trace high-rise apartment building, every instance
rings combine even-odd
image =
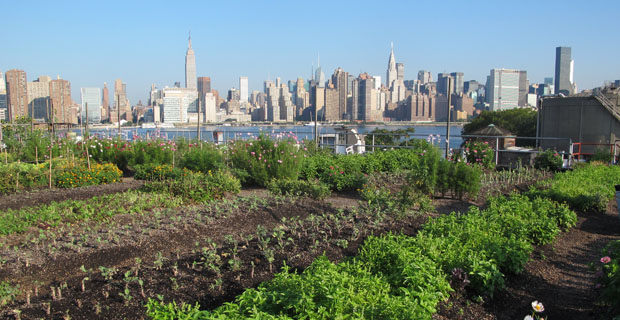
[[[0,113],[2,113],[0,116],[0,121],[6,121],[7,113],[7,101],[6,84],[4,75],[1,71],[0,74]]]
[[[77,115],[73,107],[73,102],[71,96],[71,86],[69,81],[58,78],[50,81],[50,100],[52,121],[56,123],[71,124],[77,124]]]
[[[386,86],[387,88],[391,88],[393,81],[397,80],[397,76],[398,76],[396,67],[396,63],[393,50],[393,42],[391,45],[391,50],[388,62],[388,66],[386,74]]]
[[[376,93],[374,87],[374,79],[367,74],[361,74],[358,79],[359,83],[358,97],[358,110],[357,114],[358,116],[356,120],[372,121],[376,119],[373,118],[373,110],[377,109]]]
[[[573,72],[574,62],[571,58],[571,47],[556,47],[555,74],[555,94],[560,94],[569,95],[574,93],[573,80]]]
[[[521,70],[519,76],[519,98],[518,105],[521,107],[526,107],[528,104],[527,100],[527,96],[529,91],[529,82],[527,79],[527,71],[523,70]]]
[[[82,124],[86,121],[89,123],[101,123],[101,102],[102,104],[101,89],[94,87],[90,87],[88,88],[81,88],[81,114]]]
[[[7,103],[8,114],[7,116],[8,120],[12,122],[19,117],[26,117],[29,115],[28,104],[27,81],[26,72],[22,70],[13,69],[7,71],[5,75],[6,79]]]
[[[325,108],[323,121],[337,121],[341,119],[339,112],[340,112],[339,107],[339,91],[330,82],[325,90]]]
[[[29,114],[34,113],[33,118],[38,121],[47,122],[49,116],[48,114],[50,94],[50,84],[51,78],[48,76],[40,76],[38,79],[32,82],[28,82],[28,96]]]
[[[185,88],[191,88],[196,89],[197,87],[196,68],[196,64],[194,52],[192,48],[191,34],[188,40],[188,48],[186,53],[185,62]]]
[[[249,88],[248,77],[246,76],[241,76],[239,79],[239,83],[240,101],[243,103],[248,102],[249,94]]]
[[[505,69],[491,69],[490,74],[489,81],[487,89],[488,101],[490,105],[490,110],[496,111],[517,108],[519,105],[519,99],[520,77],[521,73],[519,70]]]

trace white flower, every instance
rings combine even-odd
[[[544,312],[544,307],[542,303],[536,300],[531,303],[531,304],[534,311],[538,313],[543,312]]]
[[[534,320],[534,318],[530,315],[526,315],[528,316],[525,316],[523,320]]]

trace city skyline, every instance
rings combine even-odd
[[[339,67],[354,76],[366,72],[373,76],[385,76],[386,59],[393,41],[396,61],[405,65],[405,80],[416,79],[418,70],[430,70],[436,82],[438,73],[463,72],[465,80],[476,80],[484,84],[490,69],[499,68],[526,70],[531,83],[542,83],[544,78],[554,76],[555,48],[559,46],[571,47],[575,82],[580,90],[600,86],[605,81],[619,78],[620,63],[612,58],[619,48],[615,42],[606,40],[604,31],[612,29],[613,14],[620,5],[612,1],[602,1],[592,4],[553,1],[542,3],[526,1],[523,6],[490,3],[465,4],[457,2],[445,2],[440,9],[430,3],[389,2],[379,5],[369,2],[346,2],[331,3],[319,1],[306,11],[302,4],[242,3],[232,13],[228,4],[218,3],[208,4],[211,19],[202,18],[206,4],[188,3],[196,8],[190,12],[155,1],[151,6],[140,3],[131,3],[121,6],[114,1],[103,4],[69,2],[57,4],[42,2],[35,6],[19,3],[5,5],[6,18],[0,21],[2,38],[8,44],[0,54],[0,71],[19,69],[26,71],[29,80],[47,75],[54,79],[58,76],[71,82],[73,99],[77,101],[82,87],[103,87],[104,82],[112,83],[117,77],[127,83],[127,95],[132,104],[147,101],[150,87],[153,83],[161,88],[184,80],[184,54],[187,48],[187,34],[191,29],[196,61],[196,77],[211,77],[212,87],[223,94],[232,87],[239,89],[239,76],[248,76],[249,92],[262,89],[264,80],[279,77],[283,80],[308,79],[320,52],[322,71],[329,76]],[[371,26],[366,33],[334,32],[335,27],[346,28],[366,22]],[[92,21],[81,17],[80,12],[95,11],[101,14],[101,21]],[[151,23],[146,18],[157,13],[172,17],[161,23]],[[503,32],[503,44],[488,41]],[[332,12],[344,13],[339,21],[331,21]],[[496,15],[508,9],[512,11],[509,17]],[[527,25],[535,21],[555,21],[550,23]],[[529,17],[525,23],[519,13]],[[56,41],[61,34],[63,42]]]

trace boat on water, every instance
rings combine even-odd
[[[310,122],[305,124],[303,125],[305,126],[315,126],[315,122],[313,121]],[[316,123],[317,127],[318,126],[322,125],[320,123]]]

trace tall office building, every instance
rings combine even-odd
[[[452,93],[459,94],[464,92],[464,73],[460,72],[454,72],[449,75],[453,78],[454,82],[452,88]]]
[[[367,74],[361,74],[358,79],[359,83],[358,97],[358,106],[356,106],[358,110],[356,120],[373,121],[373,109],[376,109],[377,105],[376,98],[376,89],[374,89],[374,79]]]
[[[528,104],[527,100],[527,96],[529,91],[529,82],[527,79],[527,71],[523,70],[519,71],[519,100],[518,105],[521,107],[526,107]]]
[[[8,120],[12,122],[18,117],[25,117],[29,116],[26,72],[22,70],[13,69],[7,71],[5,75],[6,79],[7,102],[8,112]]]
[[[318,58],[318,63],[316,71],[315,70],[314,81],[315,81],[317,86],[321,88],[324,88],[325,86],[325,76],[320,65],[320,55]]]
[[[445,96],[454,91],[455,86],[454,83],[454,79],[450,74],[444,73],[439,73],[437,76],[437,94],[441,94]],[[449,86],[451,89],[449,93],[448,91]]]
[[[248,89],[249,91],[248,84],[248,77],[246,76],[242,76],[239,79],[240,102],[248,102],[249,94]]]
[[[505,69],[492,69],[490,72],[489,82],[487,88],[488,101],[490,105],[490,110],[495,111],[515,108],[519,106],[519,99],[520,77],[521,73],[519,70]]]
[[[397,80],[397,75],[398,77],[396,66],[393,49],[393,42],[391,45],[391,50],[388,62],[388,66],[386,74],[386,86],[387,88],[391,88],[393,81]]]
[[[396,63],[397,75],[397,80],[401,80],[404,81],[404,63]]]
[[[198,100],[197,90],[190,88],[167,88],[163,90],[163,123],[184,123],[188,122],[188,111],[192,112],[196,112]]]
[[[102,101],[101,94],[101,89],[94,87],[90,87],[88,88],[81,88],[81,114],[82,124],[86,121],[89,123],[101,123],[101,105]]]
[[[205,93],[203,98],[202,98],[204,102],[204,122],[215,122],[217,121],[217,117],[216,115],[218,110],[217,108],[216,101],[216,97],[210,92],[206,92],[208,93]]]
[[[338,91],[338,100],[337,104],[338,112],[338,120],[343,119],[349,119],[353,111],[347,106],[348,84],[348,74],[341,67],[337,68],[332,76],[331,82],[335,85],[334,86]]]
[[[74,113],[73,106],[73,102],[71,96],[71,86],[69,81],[58,78],[50,81],[50,100],[52,121],[57,123],[72,124],[77,124],[77,114]]]
[[[132,116],[131,107],[130,103],[127,97],[126,88],[126,83],[123,83],[121,79],[116,79],[114,87],[115,91],[114,96],[114,106],[110,106],[110,110],[115,110],[109,112],[111,122],[117,122],[119,116],[117,112],[120,112],[120,119],[125,121],[131,122],[133,118]]]
[[[198,105],[201,111],[201,112],[205,112],[205,108],[206,104],[205,97],[206,94],[211,92],[211,81],[210,77],[198,77],[197,82],[198,98],[199,100]],[[213,98],[215,98],[214,95]],[[212,121],[215,122],[215,120]]]
[[[35,112],[34,113],[33,119],[45,122],[49,119],[48,113],[50,94],[50,84],[51,78],[48,76],[40,76],[38,79],[32,82],[28,82],[28,97],[29,113]]]
[[[421,69],[418,73],[418,80],[420,81],[420,85],[424,85],[430,82],[432,82],[432,76],[430,71],[422,70]]]
[[[191,33],[188,40],[188,48],[186,53],[185,62],[185,88],[190,88],[197,89],[196,66],[195,57],[194,52],[192,48],[191,37]]]
[[[573,65],[574,63],[571,59],[571,47],[556,47],[555,74],[555,94],[559,94],[561,93],[565,95],[573,94]]]

